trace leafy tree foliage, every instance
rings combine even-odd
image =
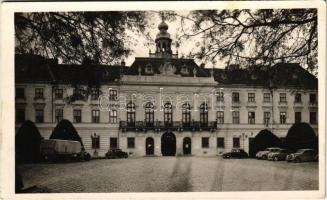
[[[80,141],[83,147],[83,144],[81,138],[73,125],[69,120],[64,119],[60,121],[54,129],[50,137],[50,139],[58,139],[67,140]]]
[[[85,60],[90,60],[95,63],[99,63],[106,64],[111,62],[118,58],[126,56],[131,53],[132,39],[127,32],[132,32],[143,36],[147,36],[146,29],[148,22],[145,16],[149,15],[145,12],[130,11],[126,12],[111,11],[109,12],[43,12],[21,13],[15,13],[15,20],[16,53],[32,53],[42,55],[49,58],[58,58],[64,63],[81,63]]]
[[[32,121],[26,120],[21,126],[18,130],[15,139],[16,161],[17,163],[24,162],[36,162],[39,160],[40,152],[40,143],[42,139],[42,138],[38,129]]]
[[[262,130],[261,130],[251,142],[250,145],[249,154],[251,157],[255,157],[256,153],[259,151],[265,150],[266,148],[273,147],[282,147],[282,142],[278,137],[268,130],[266,129]]]
[[[192,37],[202,37],[204,42],[197,43],[198,48],[191,54],[197,58],[214,61],[218,58],[227,62],[227,65],[232,64],[242,64],[243,66],[258,65],[270,65],[279,62],[299,62],[308,69],[315,72],[317,65],[317,50],[318,46],[317,29],[317,9],[267,9],[253,10],[243,9],[241,10],[199,10],[191,12],[189,15],[181,16],[181,28],[183,35],[180,37],[187,40]],[[191,29],[186,27],[190,22],[193,24]]]
[[[285,147],[293,151],[304,148],[309,148],[313,149],[318,150],[318,137],[316,136],[314,131],[309,124],[305,123],[297,123],[292,126],[289,130],[285,139]]]

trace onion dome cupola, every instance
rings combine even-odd
[[[171,57],[172,53],[171,47],[172,39],[170,38],[170,34],[166,31],[168,30],[168,26],[165,22],[163,18],[162,21],[158,26],[159,31],[160,31],[156,36],[155,42],[156,44],[156,53],[157,57]]]

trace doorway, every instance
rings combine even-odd
[[[191,138],[187,137],[186,136],[183,140],[183,154],[186,155],[190,155],[191,153]]]
[[[163,134],[161,138],[161,151],[163,156],[175,156],[176,152],[176,138],[174,134],[170,132],[167,132]]]
[[[146,139],[145,145],[146,149],[146,155],[154,155],[154,139],[151,137],[149,137],[147,138]]]

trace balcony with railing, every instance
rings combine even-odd
[[[151,131],[151,130],[156,132],[165,131],[176,131],[180,132],[185,131],[210,131],[212,132],[217,129],[217,122],[215,121],[210,121],[206,123],[204,123],[197,121],[193,121],[186,123],[185,123],[178,121],[167,121],[169,122],[161,121],[148,122],[142,121],[128,122],[124,121],[120,121],[120,129],[124,132],[129,131],[142,132]]]

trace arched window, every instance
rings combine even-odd
[[[154,107],[152,103],[151,102],[147,102],[149,103],[146,103],[145,108],[145,118],[146,126],[153,126],[154,124]]]
[[[182,122],[184,127],[186,127],[190,126],[191,118],[191,112],[190,105],[187,103],[186,103],[182,105]]]
[[[164,106],[164,122],[165,126],[171,126],[172,124],[172,107],[171,103],[166,103]]]
[[[130,126],[135,126],[135,104],[131,102],[127,104],[127,125]]]
[[[200,106],[200,120],[201,126],[207,126],[208,124],[208,107],[206,103],[202,103]]]

